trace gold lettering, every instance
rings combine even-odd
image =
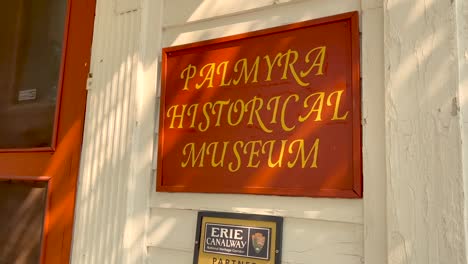
[[[209,128],[210,124],[210,120],[209,113],[207,109],[207,107],[213,108],[213,103],[209,102],[208,102],[203,105],[203,113],[206,120],[206,124],[204,128],[202,127],[202,123],[201,121],[198,125],[198,129],[202,132],[204,132]]]
[[[197,103],[198,104],[193,104],[189,107],[187,112],[187,116],[192,116],[193,114],[192,121],[190,127],[191,128],[195,128],[195,122],[198,108],[199,104]]]
[[[317,71],[315,75],[323,75],[323,67],[326,51],[326,46],[322,46],[313,49],[308,52],[305,58],[305,62],[308,63],[310,62],[310,56],[314,51],[319,50],[312,65],[311,66],[307,71],[301,71],[300,73],[301,77],[303,77],[307,76],[311,72],[313,68],[318,67]]]
[[[346,120],[347,117],[349,113],[349,111],[348,111],[343,115],[340,118],[339,113],[339,109],[340,105],[341,97],[344,91],[345,90],[339,90],[330,94],[327,99],[327,106],[332,106],[331,99],[331,98],[334,94],[338,95],[336,97],[335,103],[334,114],[332,119],[330,120]]]
[[[207,155],[212,155],[211,164],[211,166],[215,168],[219,166],[224,167],[224,161],[227,147],[229,143],[229,141],[225,142],[223,142],[223,147],[220,159],[217,161],[215,160],[216,158],[217,149],[219,142],[214,142],[208,145],[207,150]],[[213,149],[213,151],[211,153],[210,148],[211,146]]]
[[[176,113],[177,109],[178,109],[179,105],[172,105],[168,110],[166,116],[169,118],[172,114],[172,118],[170,128],[174,128],[174,123],[176,118],[179,118],[179,124],[178,128],[182,128],[183,126],[183,121],[185,110],[187,105],[182,105],[182,112],[179,114]],[[173,110],[172,113],[171,115],[171,110]]]
[[[241,149],[242,148],[244,144],[242,141],[236,141],[233,146],[233,150],[234,154],[235,157],[237,162],[237,165],[234,169],[233,166],[234,162],[229,162],[228,167],[229,171],[231,172],[235,172],[239,170],[241,165],[241,158],[237,147],[239,144]]]
[[[281,125],[283,130],[288,132],[289,131],[293,130],[296,126],[289,127],[287,126],[285,121],[286,113],[286,107],[288,104],[289,100],[293,97],[295,98],[295,102],[298,102],[299,98],[300,97],[296,94],[291,94],[293,95],[288,96],[284,103],[283,104],[281,114]]]
[[[219,105],[218,112],[217,121],[215,125],[215,127],[219,127],[220,126],[220,122],[223,108],[225,105],[229,104],[230,100],[225,100],[227,101],[216,101],[213,106],[212,111],[213,116],[216,112],[215,109],[216,105]]]
[[[320,139],[318,138],[317,138],[314,143],[307,156],[306,158],[305,155],[305,149],[304,140],[302,139],[294,140],[294,141],[290,143],[288,151],[290,154],[294,154],[293,146],[298,143],[298,148],[296,151],[296,157],[294,161],[292,162],[288,162],[288,168],[293,168],[296,164],[299,158],[299,154],[301,154],[301,168],[305,168],[312,153],[313,151],[313,160],[310,166],[310,168],[317,168],[317,160],[319,148]]]
[[[248,105],[251,104],[252,106],[250,110],[250,115],[248,123],[249,125],[253,125],[253,115],[255,114],[257,121],[260,126],[264,132],[269,133],[271,133],[273,130],[268,129],[263,122],[258,111],[261,109],[262,109],[264,103],[263,99],[256,96],[254,98],[245,104],[246,108],[245,111],[248,111]],[[256,108],[257,102],[259,103],[257,107]]]
[[[308,108],[309,106],[309,99],[315,96],[317,96],[314,103],[312,107],[306,116],[299,116],[298,121],[303,122],[308,119],[313,112],[317,112],[316,116],[315,121],[322,121],[321,117],[323,106],[324,96],[324,92],[318,92],[310,95],[305,98],[304,103],[304,108]]]
[[[225,81],[227,69],[227,66],[229,62],[230,61],[225,61],[221,63],[220,63],[217,68],[217,73],[219,76],[221,67],[223,67],[222,74],[221,82],[220,86],[226,86],[230,85],[231,81],[230,79],[226,84]]]
[[[275,59],[271,63],[269,55],[264,56],[264,60],[265,59],[267,63],[268,69],[267,77],[266,77],[265,81],[271,81],[271,76],[273,67],[278,59],[281,59],[282,55],[282,53],[278,53],[275,57]]]
[[[238,67],[239,63],[242,63],[242,68],[240,71],[239,78],[238,76],[237,80],[233,80],[233,84],[236,85],[240,82],[241,77],[244,76],[244,83],[245,85],[253,74],[253,80],[250,82],[254,83],[258,82],[257,78],[258,74],[258,70],[260,57],[258,55],[252,67],[248,73],[248,62],[247,58],[244,58],[237,61],[234,67],[234,72],[239,72]]]
[[[271,107],[271,102],[274,101],[275,101],[275,104],[273,110],[272,119],[270,123],[271,124],[275,124],[277,123],[276,116],[277,118],[277,114],[279,103],[279,99],[282,97],[280,96],[275,96],[270,99],[267,104],[267,110],[271,111],[269,110],[273,109]]]
[[[195,143],[187,143],[183,149],[183,156],[187,155],[187,147],[190,147],[190,151],[188,154],[188,156],[186,161],[181,163],[181,165],[184,169],[188,165],[190,160],[191,160],[191,167],[195,167],[197,163],[198,159],[199,160],[198,167],[203,167],[204,165],[203,164],[205,152],[206,143],[203,143],[197,155],[195,156],[196,151],[195,148]]]
[[[287,140],[281,140],[281,148],[279,152],[277,161],[275,162],[272,161],[273,157],[273,152],[276,141],[277,140],[271,140],[265,142],[262,147],[262,154],[266,154],[267,151],[265,149],[268,144],[269,144],[268,158],[268,165],[270,168],[279,167],[281,168],[282,167],[282,163],[284,151]]]
[[[180,78],[183,79],[185,79],[185,84],[183,90],[188,90],[188,84],[189,80],[193,78],[195,75],[196,71],[196,67],[190,64],[181,72]]]
[[[282,80],[288,80],[287,76],[288,70],[290,71],[294,78],[297,83],[302,86],[306,86],[310,84],[309,83],[303,82],[298,75],[294,67],[294,65],[297,61],[299,56],[298,52],[290,49],[282,56],[281,57],[278,61],[278,66],[282,67],[282,59],[284,58],[285,60],[283,73]],[[291,54],[293,55],[293,59],[291,59]]]
[[[260,149],[257,149],[256,146],[258,145],[260,147],[262,143],[261,139],[256,141],[248,141],[245,145],[243,151],[244,154],[248,154],[249,153],[247,149],[249,145],[251,145],[249,159],[249,163],[248,161],[247,167],[254,168],[258,168],[260,161],[256,161],[258,162],[255,164],[253,164],[254,155],[256,157],[258,157],[260,153]]]
[[[215,70],[215,63],[209,63],[202,67],[199,74],[201,78],[202,77],[205,76],[205,78],[202,83],[198,84],[196,84],[195,88],[198,89],[200,89],[208,80],[208,86],[206,87],[210,88],[213,87],[213,81]],[[208,68],[208,71],[205,75],[205,68]]]
[[[245,112],[244,109],[245,105],[243,101],[240,99],[239,98],[236,102],[230,105],[228,112],[227,120],[229,125],[234,126],[235,126],[239,125],[243,118]],[[235,113],[239,112],[239,116],[237,121],[236,122],[232,122],[232,113],[233,109]],[[237,105],[238,105],[239,102],[241,104],[239,108]]]

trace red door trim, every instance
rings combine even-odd
[[[65,27],[61,72],[55,117],[53,138],[51,147],[23,149],[0,149],[0,181],[8,180],[19,181],[40,181],[47,182],[47,196],[41,248],[41,264],[58,264],[69,263],[71,249],[77,182],[82,143],[87,94],[86,87],[90,64],[91,50],[93,35],[96,0],[68,0],[67,21]]]

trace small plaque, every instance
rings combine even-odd
[[[26,101],[35,100],[37,95],[37,90],[35,89],[29,89],[27,90],[20,90],[18,94],[18,101]]]
[[[237,263],[252,264],[266,264],[281,263],[281,248],[282,226],[283,219],[280,217],[227,213],[205,212],[200,212],[198,216],[197,230],[194,254],[194,264],[233,264]]]

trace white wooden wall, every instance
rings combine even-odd
[[[387,195],[388,215],[387,219],[388,239],[388,263],[393,264],[407,263],[428,264],[467,264],[466,243],[466,214],[467,164],[462,161],[464,154],[466,160],[467,143],[463,141],[463,129],[467,106],[466,95],[466,67],[468,56],[466,52],[467,28],[467,14],[466,0],[437,1],[411,0],[386,0],[384,9],[385,37],[385,85],[387,160]]]
[[[192,263],[193,246],[197,211],[202,210],[276,215],[285,217],[284,230],[283,264],[308,264],[313,263],[342,264],[467,264],[468,208],[468,31],[468,2],[464,0],[97,0],[91,71],[77,204],[72,254],[72,263],[94,264],[109,263]],[[356,10],[360,11],[361,44],[364,199],[358,200],[300,198],[244,195],[172,194],[155,192],[156,129],[158,125],[160,52],[162,47],[192,42],[281,25]]]
[[[145,136],[139,129],[138,124],[145,120],[139,115],[140,103],[136,104],[139,95],[136,88],[143,81],[139,79],[142,53],[140,35],[142,13],[137,0],[132,1],[97,0],[90,75],[88,82],[88,93],[85,126],[75,216],[75,222],[71,263],[101,264],[106,263],[142,263],[145,256],[142,250],[137,250],[141,243],[138,239],[134,239],[139,230],[132,226],[138,214],[145,215],[147,210],[138,208],[147,206],[144,194],[149,188],[135,180],[136,175],[144,175],[136,170],[146,165],[143,158],[137,166],[134,161],[141,151],[137,142]],[[140,196],[131,195],[138,186],[142,195],[139,205],[134,205],[134,201]],[[139,237],[144,233],[144,225],[140,232]],[[151,158],[147,158],[147,163],[151,164]],[[148,174],[140,178],[150,178]],[[155,111],[152,106],[148,111]]]
[[[283,264],[299,263],[356,264],[360,263],[377,264],[385,263],[387,257],[385,135],[383,24],[383,8],[381,0],[156,0],[97,0],[97,5],[92,58],[92,77],[89,81],[88,104],[76,215],[72,263],[166,263],[191,264],[197,212],[203,210],[284,216]],[[356,10],[360,12],[362,56],[363,144],[364,199],[322,199],[243,195],[155,193],[156,134],[158,123],[160,50],[164,47],[219,37],[347,12]]]
[[[468,141],[468,2],[466,1],[456,2],[457,6],[456,12],[457,22],[457,35],[459,48],[458,52],[459,68],[458,78],[459,86],[459,97],[460,95],[459,103],[461,115],[462,141],[465,145],[462,149],[464,179],[465,183],[464,190],[464,194],[468,193],[468,175],[468,148],[466,144]],[[465,206],[464,215],[465,215],[465,240],[468,235],[468,221],[466,220],[466,216],[468,216],[468,207]],[[468,196],[465,195],[465,205],[467,204],[468,200]]]
[[[284,217],[283,263],[304,263],[353,264],[364,263],[366,244],[368,249],[366,263],[384,263],[386,254],[385,209],[385,150],[380,147],[384,141],[383,70],[383,25],[382,6],[376,1],[362,1],[322,0],[283,1],[263,0],[253,1],[249,0],[225,1],[207,0],[203,1],[183,0],[165,0],[162,5],[161,43],[158,48],[220,37],[312,19],[356,10],[361,12],[361,27],[367,29],[362,40],[363,50],[363,84],[364,170],[367,187],[364,200],[295,198],[267,196],[206,194],[189,194],[155,193],[153,182],[149,205],[150,209],[147,235],[148,255],[148,263],[173,263],[188,264],[192,262],[197,211],[202,210],[273,215]],[[366,220],[371,224],[364,231],[364,224]],[[364,212],[364,207],[367,203],[369,211]]]

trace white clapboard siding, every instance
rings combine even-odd
[[[171,14],[163,17],[163,27],[172,27],[188,23],[202,20],[213,19],[217,17],[247,12],[266,6],[274,4],[276,0],[225,0],[221,1],[217,0],[194,0],[190,1],[184,0],[164,0],[164,13]]]
[[[284,222],[283,239],[283,259],[285,263],[322,263],[325,259],[327,263],[335,263],[358,264],[363,263],[363,229],[362,225],[310,220],[291,218],[286,218]]]
[[[171,209],[178,209],[201,210],[243,213],[249,213],[287,217],[310,219],[350,223],[363,223],[362,212],[362,201],[358,199],[333,199],[319,198],[315,199],[300,197],[288,197],[272,196],[250,195],[237,195],[227,194],[223,195],[217,194],[159,193],[153,192],[151,199],[150,206],[154,208]]]
[[[171,193],[156,193],[153,179],[149,203],[150,211],[147,229],[148,263],[169,263],[188,264],[192,263],[197,217],[197,213],[201,210],[272,215],[284,217],[282,260],[284,264],[309,263],[322,263],[325,259],[327,264],[361,264],[364,260],[364,238],[363,199],[319,199],[299,197],[288,197],[253,195],[203,194]],[[188,43],[282,25],[361,9],[360,0],[344,1],[338,0],[250,1],[219,1],[165,0],[164,5],[161,46],[165,47]],[[156,153],[153,167],[156,168]],[[246,2],[245,6],[239,2]],[[368,5],[373,4],[368,0]]]
[[[193,251],[183,251],[165,248],[149,247],[148,250],[148,259],[147,264],[169,264],[189,263],[193,263]]]
[[[273,5],[258,9],[254,12],[241,13],[234,16],[221,16],[216,19],[212,19],[195,23],[178,24],[177,26],[170,26],[164,29],[163,40],[162,44],[164,47],[183,44],[197,41],[232,35],[267,28],[323,17],[346,12],[360,10],[360,6],[359,1],[355,0],[350,1],[334,0],[327,0],[325,5],[322,0],[311,0],[307,1],[294,1],[290,3]]]
[[[357,264],[361,263],[362,255],[362,243],[363,229],[361,224],[354,224],[324,221],[320,221],[296,218],[285,218],[283,234],[283,245],[282,249],[284,262],[289,263],[310,263],[314,260],[326,259],[328,263],[338,263]],[[185,256],[188,253],[193,254],[197,217],[197,211],[189,210],[163,209],[158,208],[151,210],[150,223],[151,228],[148,231],[147,235],[149,250],[151,252],[164,252],[170,250],[164,256],[164,263],[191,263],[189,262],[175,262],[180,258],[179,253]],[[158,260],[162,256],[155,256]],[[154,259],[152,263],[157,263]]]
[[[163,28],[185,27],[189,25],[205,22],[208,24],[216,25],[225,21],[229,18],[233,18],[233,21],[244,20],[252,17],[256,19],[261,18],[276,17],[284,23],[288,23],[288,17],[291,17],[290,21],[297,22],[296,16],[304,18],[310,16],[321,17],[351,10],[359,10],[360,6],[358,1],[354,1],[327,0],[325,5],[323,0],[225,0],[221,1],[217,0],[198,0],[194,1],[180,0],[165,0],[164,11],[171,16],[165,16]],[[284,17],[285,12],[289,15]],[[234,22],[230,24],[235,24],[238,22]]]
[[[167,263],[188,264],[192,263],[197,211],[203,210],[284,216],[283,264],[325,263],[330,264],[353,264],[368,263],[385,263],[386,250],[385,193],[385,150],[382,145],[385,140],[384,122],[383,55],[382,33],[383,29],[382,0],[129,0],[97,0],[97,5],[88,100],[77,204],[72,256],[72,263]],[[362,36],[363,120],[363,145],[364,199],[315,199],[311,198],[246,195],[164,193],[155,193],[155,179],[157,139],[160,76],[159,72],[161,47],[172,46],[282,25],[356,10],[360,12],[361,29],[366,29]]]
[[[195,239],[195,235],[197,220],[197,211],[189,210],[159,209],[152,209],[150,215],[150,222],[149,227],[147,230],[147,245],[150,247],[154,247],[193,252],[193,248]]]

